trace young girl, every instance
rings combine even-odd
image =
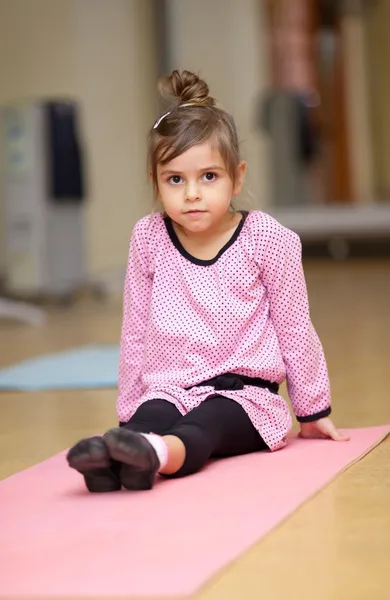
[[[199,471],[211,457],[228,457],[264,450],[275,451],[284,447],[292,422],[288,405],[278,393],[279,385],[286,379],[293,410],[300,424],[302,437],[328,437],[334,440],[348,439],[336,430],[330,419],[331,402],[327,368],[323,349],[311,322],[298,236],[261,211],[237,212],[232,208],[232,200],[242,189],[246,166],[240,159],[236,128],[232,117],[216,105],[205,82],[192,73],[174,71],[170,77],[162,80],[161,91],[172,100],[171,110],[159,118],[150,132],[149,145],[150,174],[163,211],[144,218],[135,225],[131,240],[125,287],[117,407],[120,426],[109,430],[105,435],[82,440],[68,452],[68,464],[83,475],[90,492],[151,489],[157,473],[167,477],[182,477]]]

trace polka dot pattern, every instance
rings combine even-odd
[[[319,414],[330,407],[330,390],[326,363],[322,346],[310,319],[308,299],[301,257],[301,242],[297,235],[262,211],[250,211],[236,238],[215,261],[192,261],[186,253],[180,251],[180,243],[172,237],[161,214],[145,217],[136,224],[132,235],[125,284],[119,374],[118,419],[126,422],[142,402],[155,398],[171,401],[183,415],[197,406],[215,391],[210,387],[187,388],[227,372],[231,372],[281,383],[286,379],[293,410],[298,418]],[[239,402],[271,450],[283,447],[286,435],[292,423],[289,407],[283,398],[264,389],[246,385],[243,390],[224,391],[223,395]]]

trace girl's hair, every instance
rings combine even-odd
[[[166,105],[168,112],[158,119],[151,130],[149,136],[148,161],[155,189],[157,191],[157,164],[166,164],[192,147],[210,140],[218,149],[230,176],[234,183],[238,165],[240,161],[239,145],[235,124],[231,115],[217,105],[216,100],[209,95],[209,88],[205,81],[192,72],[174,70],[170,76],[160,79],[158,87],[161,96]]]

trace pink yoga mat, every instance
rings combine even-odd
[[[293,439],[285,449],[274,453],[260,453],[211,463],[203,472],[181,480],[160,480],[152,491],[133,493],[124,491],[99,495],[90,494],[85,490],[81,476],[67,467],[64,452],[0,483],[0,598],[92,597],[103,598],[182,596],[192,594],[212,576],[256,542],[338,474],[378,444],[390,430],[389,426],[350,431],[351,442],[337,443],[325,440],[310,440]]]

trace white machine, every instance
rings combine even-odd
[[[42,297],[66,297],[85,284],[86,277],[85,254],[85,197],[81,147],[77,121],[77,105],[70,101],[57,100],[14,104],[0,109],[1,185],[1,224],[5,261],[4,269],[7,296],[23,298]],[[0,316],[6,314],[31,321],[41,320],[42,314],[29,305],[4,300],[0,305]]]

